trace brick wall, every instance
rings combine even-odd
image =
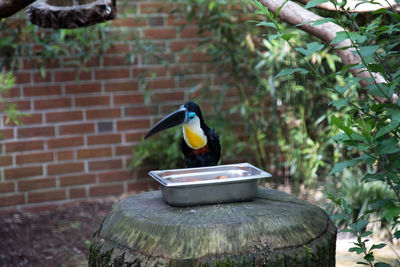
[[[128,167],[131,157],[131,151],[151,125],[164,115],[193,97],[193,85],[202,80],[207,70],[207,56],[195,52],[190,58],[181,52],[188,44],[195,45],[200,41],[195,25],[190,25],[180,32],[179,26],[185,22],[180,19],[158,10],[162,2],[130,2],[134,8],[136,17],[141,17],[139,21],[130,16],[123,19],[119,18],[112,23],[116,27],[133,27],[140,37],[150,39],[159,47],[165,51],[165,56],[170,62],[169,69],[153,61],[145,65],[144,55],[136,55],[135,64],[130,64],[123,58],[133,48],[134,43],[115,42],[108,51],[89,62],[88,71],[77,72],[74,68],[69,67],[65,64],[71,58],[59,58],[47,64],[47,76],[42,77],[36,63],[37,59],[19,58],[21,68],[16,71],[17,84],[6,97],[7,102],[17,103],[18,109],[31,116],[22,118],[23,126],[6,124],[3,114],[0,123],[0,132],[2,136],[0,148],[0,213],[16,209],[33,211],[44,208],[53,208],[72,201],[111,195],[118,195],[125,192],[137,192],[158,186],[147,176],[146,168],[129,171]],[[146,101],[145,90],[140,84],[140,77],[149,69],[157,76],[146,77],[146,87],[151,90],[150,101]],[[190,70],[189,74],[182,80],[180,75],[183,70]]]

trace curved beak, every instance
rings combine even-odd
[[[166,116],[152,127],[145,136],[145,138],[147,138],[153,135],[158,132],[186,122],[187,118],[187,110],[186,108],[182,106],[182,107]]]

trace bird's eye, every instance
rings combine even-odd
[[[191,119],[195,118],[196,114],[193,112],[191,112],[188,114],[189,120],[193,120]]]

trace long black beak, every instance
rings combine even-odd
[[[181,108],[171,113],[166,116],[152,127],[145,136],[145,138],[147,138],[153,135],[158,132],[172,127],[183,123],[186,121],[187,114],[187,110],[185,107],[181,107]]]

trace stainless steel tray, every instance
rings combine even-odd
[[[253,199],[256,195],[257,191],[258,179],[263,178],[271,177],[270,174],[248,163],[223,165],[208,167],[179,169],[150,171],[149,174],[151,176],[161,184],[161,189],[164,200],[172,206],[191,206],[209,204],[244,201]]]

